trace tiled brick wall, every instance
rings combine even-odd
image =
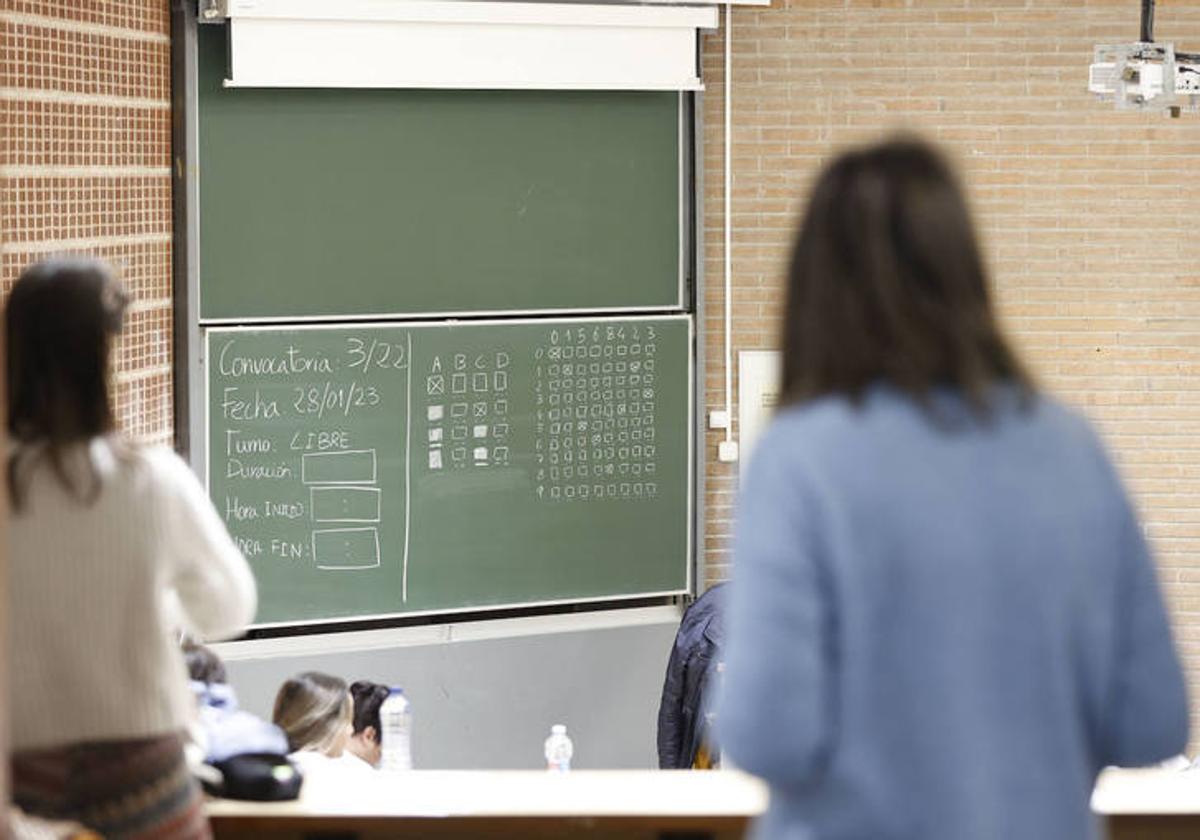
[[[1085,409],[1102,431],[1133,489],[1158,557],[1195,697],[1200,702],[1200,221],[1200,113],[1172,121],[1157,113],[1118,113],[1086,94],[1087,69],[1094,44],[1137,40],[1139,4],[1125,0],[774,0],[774,9],[736,8],[733,13],[734,340],[736,349],[774,348],[781,295],[781,271],[802,196],[818,166],[839,148],[904,126],[941,142],[961,165],[974,202],[1004,315],[1044,386]],[[723,404],[722,277],[723,32],[705,39],[705,202],[708,406]],[[707,478],[707,560],[710,579],[729,575],[728,542],[737,469],[711,460]],[[1200,2],[1159,0],[1155,37],[1200,52]],[[707,443],[714,457],[718,438],[714,432]]]
[[[24,266],[51,253],[92,253],[116,264],[135,299],[117,357],[118,410],[123,428],[141,439],[168,441],[172,431],[171,336],[171,144],[169,8],[167,0],[0,0],[0,220],[0,288],[6,293]]]

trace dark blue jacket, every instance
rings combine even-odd
[[[725,599],[725,584],[716,584],[697,599],[684,613],[668,663],[659,712],[657,738],[660,769],[690,768],[700,745],[703,714],[713,701],[706,691],[707,686],[716,684],[708,679],[721,657],[724,635],[723,607]]]

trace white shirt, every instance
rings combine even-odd
[[[297,750],[288,756],[306,777],[318,776],[323,778],[331,775],[343,778],[353,778],[363,774],[372,774],[374,770],[371,765],[346,750],[336,758],[314,750]]]
[[[347,748],[343,752],[339,759],[356,771],[374,771],[376,768],[358,755]]]
[[[9,629],[11,641],[12,748],[32,749],[86,741],[151,737],[183,729],[195,712],[176,633],[182,628],[203,638],[226,637],[240,632],[253,617],[257,597],[253,577],[197,479],[183,461],[166,448],[133,448],[121,458],[108,441],[99,439],[73,453],[90,460],[102,480],[100,495],[89,505],[69,496],[43,459],[32,468],[22,508],[9,518]]]

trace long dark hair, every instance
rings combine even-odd
[[[783,332],[783,402],[795,403],[831,395],[846,395],[856,402],[873,383],[887,382],[924,404],[935,387],[948,386],[962,393],[979,413],[987,415],[995,383],[1013,382],[1024,396],[1033,395],[1033,384],[1002,332],[993,312],[985,269],[965,198],[949,165],[928,144],[909,138],[898,138],[842,155],[827,166],[816,183],[796,239],[790,266]]]
[[[41,457],[47,458],[62,487],[80,502],[89,503],[100,490],[99,476],[90,467],[82,471],[69,469],[65,458],[70,447],[113,432],[115,425],[109,381],[111,344],[122,328],[128,297],[109,265],[91,258],[53,258],[27,267],[13,287],[6,308],[8,431],[15,443],[23,445],[8,460],[8,487],[14,509],[21,510],[29,472],[22,467]]]

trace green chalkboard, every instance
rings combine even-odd
[[[325,317],[612,310],[681,309],[681,99],[675,92],[233,89],[222,87],[226,63],[223,28],[200,26],[198,75],[200,318],[208,322]]]
[[[604,599],[685,591],[689,584],[691,330],[687,316],[610,319],[565,319],[415,325],[382,324],[264,328],[214,328],[206,331],[209,398],[208,474],[211,497],[254,568],[260,587],[258,625]]]

